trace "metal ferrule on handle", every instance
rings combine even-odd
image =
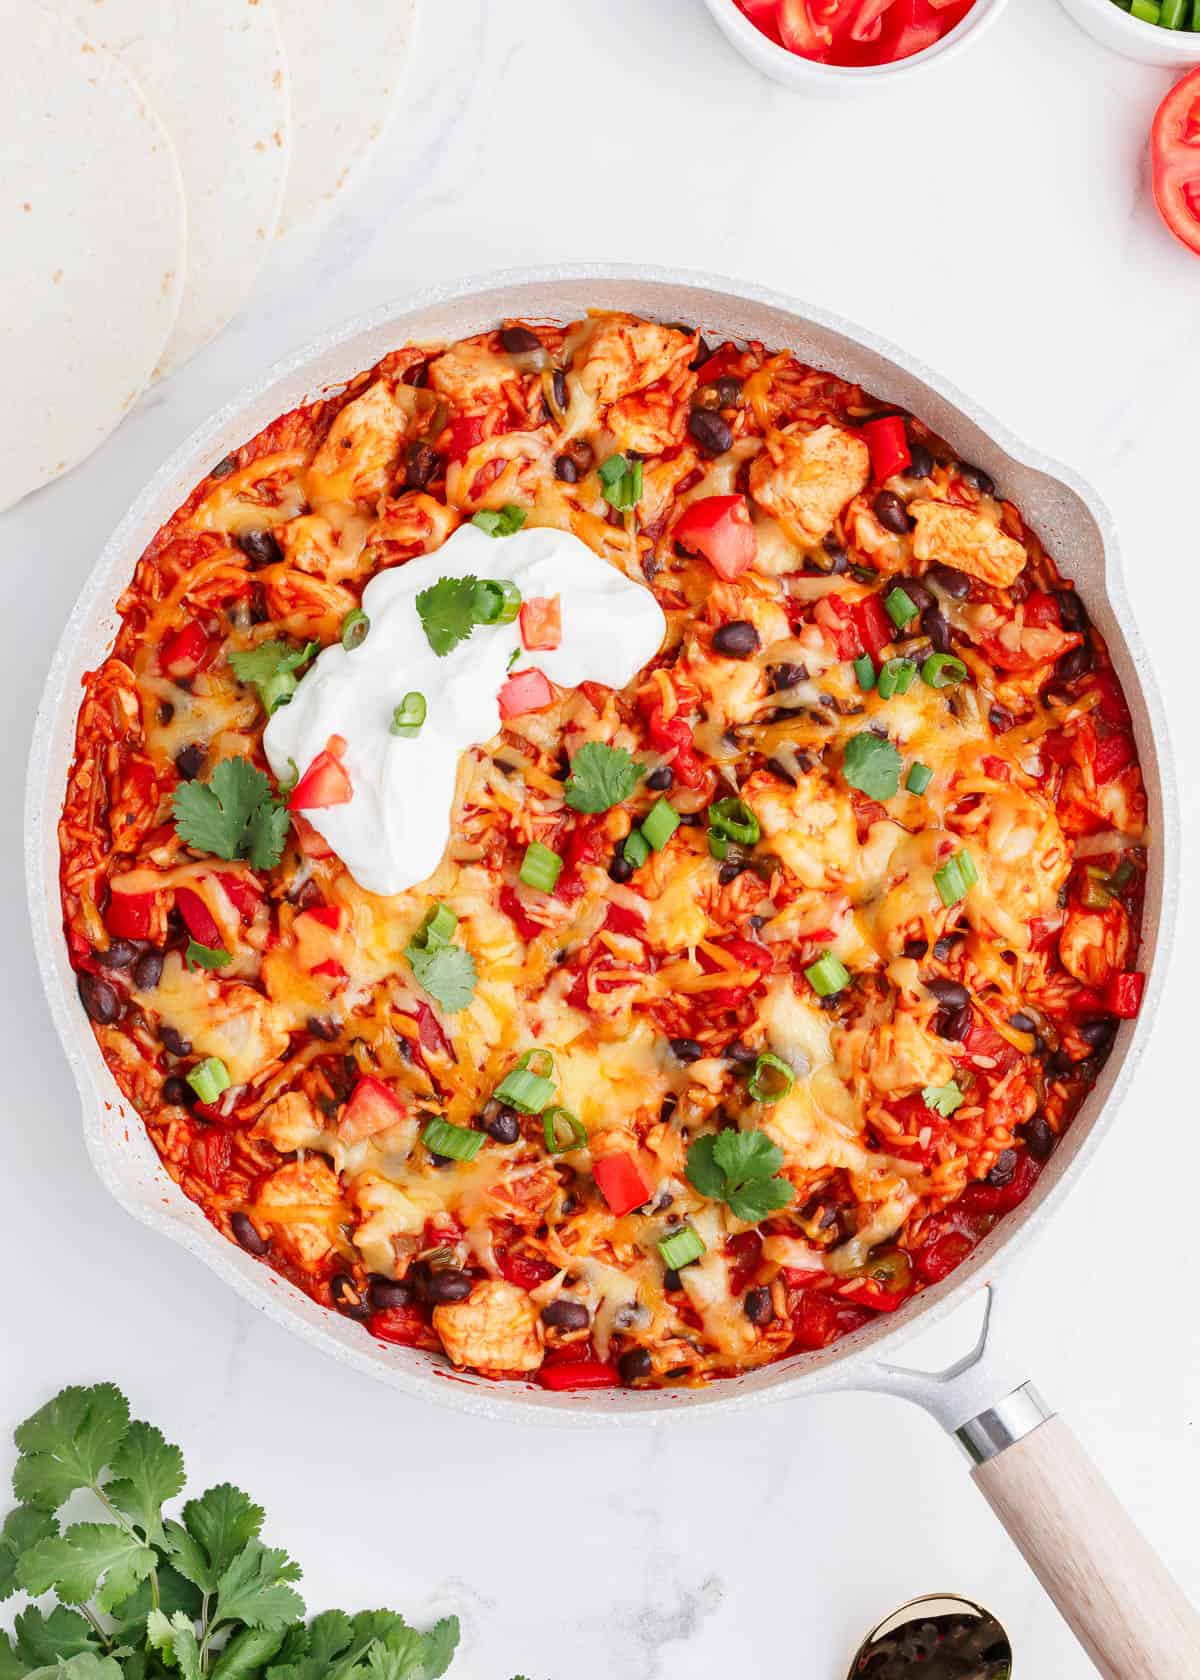
[[[985,1464],[1030,1434],[1054,1415],[1032,1382],[1026,1382],[960,1425],[953,1433],[974,1466]]]

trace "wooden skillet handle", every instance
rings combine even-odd
[[[1055,1415],[972,1471],[975,1482],[1105,1680],[1197,1680],[1200,1675],[1200,1617],[1112,1492],[1065,1423]]]

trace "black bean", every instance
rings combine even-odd
[[[247,1252],[257,1256],[263,1256],[268,1250],[270,1242],[262,1237],[247,1215],[240,1211],[232,1214],[230,1223],[234,1237]]]
[[[551,1327],[567,1331],[586,1329],[590,1322],[590,1315],[587,1307],[580,1302],[561,1297],[546,1306],[541,1312],[542,1322]]]
[[[156,988],[161,978],[164,961],[164,953],[155,949],[144,951],[138,959],[133,970],[133,979],[137,990],[148,991]]]
[[[689,415],[688,432],[706,453],[714,456],[722,454],[731,448],[733,441],[733,432],[727,421],[717,412],[705,409],[693,409]]]
[[[100,977],[81,972],[76,980],[80,999],[89,1018],[95,1023],[105,1025],[114,1023],[121,1014],[121,998],[116,988]]]
[[[590,471],[595,462],[595,453],[590,443],[581,438],[576,438],[568,445],[568,451],[575,462],[581,476]]]
[[[735,1040],[726,1047],[723,1053],[724,1058],[732,1062],[739,1067],[746,1067],[753,1066],[757,1060],[757,1052],[739,1040]]]
[[[1107,1051],[1111,1046],[1116,1034],[1118,1023],[1117,1018],[1109,1016],[1084,1023],[1078,1029],[1081,1037],[1094,1051]]]
[[[958,472],[962,480],[976,489],[983,495],[991,495],[995,488],[994,480],[983,468],[967,463],[959,463]]]
[[[378,1311],[411,1305],[414,1293],[406,1282],[388,1278],[380,1274],[372,1274],[368,1280],[368,1299],[372,1310]]]
[[[164,727],[173,720],[175,713],[174,705],[168,701],[160,701],[156,709],[157,721]]]
[[[560,409],[565,410],[568,406],[568,393],[565,372],[561,369],[554,369],[552,376],[552,385],[555,401]]]
[[[1005,733],[1013,727],[1016,721],[1014,715],[1006,708],[998,704],[992,704],[989,709],[988,720],[993,732],[999,734]]]
[[[649,1352],[643,1348],[634,1348],[623,1353],[618,1360],[618,1370],[623,1385],[629,1386],[652,1375],[653,1363]]]
[[[927,610],[936,610],[937,604],[935,597],[926,585],[918,579],[906,577],[897,577],[893,584],[902,587],[917,608],[923,612]]]
[[[667,1093],[662,1099],[659,1118],[661,1123],[666,1124],[670,1121],[678,1105],[678,1097],[673,1093]]]
[[[520,1123],[516,1112],[509,1108],[505,1107],[487,1123],[486,1130],[493,1140],[503,1145],[510,1145],[518,1141],[520,1134]]]
[[[1072,589],[1061,589],[1054,592],[1058,604],[1060,619],[1063,629],[1069,632],[1081,633],[1087,630],[1089,621],[1086,609],[1077,592]]]
[[[503,329],[500,334],[501,342],[504,350],[511,354],[520,354],[543,347],[540,338],[528,328],[521,326],[511,326]]]
[[[741,393],[741,382],[729,376],[725,376],[716,381],[715,388],[722,408],[732,407],[738,403]]]
[[[574,484],[580,479],[580,473],[575,461],[568,455],[564,454],[557,457],[555,464],[556,477],[561,481]]]
[[[185,1057],[191,1054],[192,1046],[177,1030],[165,1023],[160,1023],[158,1033],[161,1042],[168,1053],[178,1057]]]
[[[444,1155],[430,1149],[429,1155],[429,1159],[432,1166],[437,1170],[441,1170],[452,1165],[454,1157]]]
[[[168,1106],[190,1108],[195,1100],[194,1094],[185,1079],[177,1075],[171,1075],[164,1080],[160,1090],[161,1101]]]
[[[930,566],[925,576],[945,593],[953,599],[965,599],[971,592],[971,579],[968,574],[940,563]]]
[[[936,941],[933,946],[933,956],[937,961],[946,962],[963,936],[952,934],[943,936]]]
[[[363,1296],[353,1278],[346,1273],[337,1273],[330,1279],[330,1292],[335,1307],[346,1316],[357,1319],[365,1319],[369,1311]]]
[[[760,1286],[747,1291],[744,1301],[744,1309],[747,1319],[753,1324],[760,1327],[770,1324],[774,1318],[774,1310],[771,1292],[768,1287]]]
[[[719,870],[718,875],[719,884],[723,886],[731,884],[747,866],[747,860],[741,857],[736,858],[728,857]],[[733,851],[732,845],[728,850]]]
[[[1037,1114],[1019,1128],[1028,1151],[1035,1160],[1044,1161],[1049,1158],[1057,1144],[1057,1137],[1043,1116]]]
[[[644,784],[648,790],[659,792],[667,790],[673,785],[674,775],[672,768],[668,765],[663,765],[658,767],[646,776]]]
[[[831,548],[827,537],[824,545],[829,558],[829,564],[824,568],[816,568],[833,575],[842,575],[848,571],[850,564],[848,556],[843,548],[835,542]]]
[[[251,624],[256,625],[262,624],[268,621],[271,615],[267,602],[265,588],[259,583],[255,582],[251,589],[249,605]]]
[[[126,968],[134,961],[137,954],[135,947],[128,940],[117,938],[111,941],[107,949],[103,951],[93,950],[93,956],[97,962],[107,969],[118,970]]]
[[[336,1042],[340,1032],[340,1024],[330,1017],[320,1017],[315,1016],[307,1018],[306,1029],[314,1037],[323,1042]]]
[[[922,613],[921,624],[922,632],[928,636],[935,651],[948,654],[952,645],[950,623],[936,606],[931,606]]]
[[[933,978],[926,982],[927,989],[943,1006],[955,1009],[961,1008],[969,1004],[970,998],[967,988],[958,982],[949,979]]]
[[[702,1058],[705,1054],[703,1047],[694,1039],[683,1037],[670,1038],[670,1047],[677,1060],[684,1064],[688,1064]]]
[[[615,852],[608,867],[608,872],[610,879],[619,884],[625,884],[632,880],[634,873],[634,865],[625,854],[623,846],[619,846]]]
[[[808,679],[809,673],[807,668],[803,663],[786,662],[770,668],[770,678],[772,690],[777,692],[791,688]]]
[[[760,648],[759,635],[753,624],[744,620],[737,620],[721,625],[713,635],[713,648],[726,657],[746,658]]]
[[[995,1187],[1003,1187],[1012,1182],[1017,1164],[1017,1152],[1010,1148],[1002,1151],[986,1176],[986,1182]]]
[[[918,961],[925,957],[928,951],[928,941],[920,939],[906,941],[902,953],[905,958]]]
[[[911,461],[903,476],[914,479],[926,479],[933,473],[934,464],[932,453],[922,444],[912,441],[909,446]]]
[[[197,776],[204,764],[207,752],[206,747],[199,743],[191,743],[178,754],[174,761],[177,772],[183,780],[191,780]]]
[[[971,1028],[972,1014],[969,1006],[956,1008],[941,1008],[934,1016],[931,1024],[933,1033],[947,1041],[963,1042]]]
[[[1069,650],[1059,658],[1055,665],[1054,676],[1056,682],[1066,685],[1072,684],[1089,671],[1092,666],[1092,651],[1087,641]]]
[[[910,517],[903,501],[897,494],[891,491],[881,490],[875,496],[873,506],[875,517],[885,529],[895,534],[906,534],[913,526],[914,522]]]
[[[281,562],[283,558],[283,552],[276,538],[269,529],[257,528],[238,533],[235,538],[236,543],[252,566],[256,568]]]
[[[777,777],[792,786],[796,786],[796,776],[778,758],[772,757],[767,760],[766,767]]]
[[[473,1286],[471,1278],[462,1270],[456,1267],[447,1267],[430,1273],[427,1288],[427,1298],[435,1304],[443,1304],[455,1302],[465,1299],[471,1292]]]
[[[441,466],[440,455],[426,442],[414,441],[407,446],[405,458],[404,487],[410,489],[423,489],[438,476]]]
[[[1032,1034],[1036,1032],[1036,1023],[1033,1018],[1023,1011],[1018,1011],[1008,1018],[1008,1024],[1017,1030]]]
[[[664,1272],[663,1287],[666,1292],[677,1292],[681,1286],[680,1273],[676,1270],[667,1268]]]
[[[696,371],[711,359],[712,352],[704,338],[700,337],[697,342],[694,357],[689,366],[690,371]],[[687,331],[686,327],[679,330]]]

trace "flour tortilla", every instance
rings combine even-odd
[[[273,240],[286,187],[290,148],[291,110],[284,44],[271,0],[41,0],[121,60],[138,79],[174,142],[183,177],[189,228],[188,259],[181,311],[157,373],[160,377],[180,366],[217,334],[244,305]]]
[[[336,196],[349,174],[380,138],[397,100],[413,49],[417,0],[276,0],[291,73],[294,122],[292,164],[279,231],[288,232]]]
[[[170,140],[128,69],[65,23],[27,0],[0,0],[0,253],[0,361],[5,399],[0,408],[0,511],[76,464],[110,433],[147,384],[179,314],[186,250],[186,220],[180,171]]]

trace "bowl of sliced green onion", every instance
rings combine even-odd
[[[1150,64],[1170,67],[1200,64],[1200,0],[1061,0],[1065,9],[1092,38],[1129,58]]]

